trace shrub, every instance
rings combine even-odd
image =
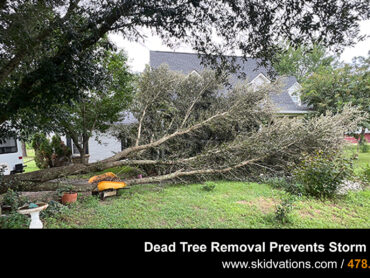
[[[58,197],[62,197],[64,193],[74,193],[75,191],[74,192],[75,187],[74,186],[69,184],[64,184],[66,185],[63,185],[57,188],[56,192],[58,196]]]
[[[44,134],[35,134],[33,137],[32,144],[32,148],[34,148],[35,152],[35,162],[37,167],[41,169],[43,169],[47,168],[51,165],[51,161],[52,149],[50,145],[49,141]]]
[[[30,218],[25,215],[20,214],[16,212],[13,212],[8,215],[3,217],[0,217],[0,228],[3,229],[11,229],[24,228],[28,228],[30,222]]]
[[[360,173],[359,175],[361,179],[362,180],[367,183],[370,183],[370,165],[368,164],[367,164]]]
[[[58,135],[54,135],[51,140],[51,143],[44,134],[35,134],[32,141],[32,146],[35,150],[35,160],[36,166],[40,168],[40,169],[44,169],[50,167],[56,167],[66,165],[70,160],[71,154],[71,150],[66,146]]]
[[[119,167],[106,170],[107,171],[111,171],[121,178],[129,178],[136,177],[139,175],[146,175],[146,173],[142,170],[138,168],[130,166],[124,166],[120,168]]]
[[[276,206],[275,215],[275,220],[282,224],[284,224],[290,222],[290,213],[293,209],[293,203],[294,203],[296,199],[294,197],[290,196],[284,198],[279,205]]]
[[[215,189],[216,185],[215,183],[211,182],[204,182],[206,183],[202,186],[202,190],[207,191],[213,191]]]
[[[4,195],[2,203],[5,205],[10,206],[10,207],[12,211],[16,211],[17,209],[23,205],[28,202],[28,199],[19,195],[19,193],[11,189],[8,189],[5,195]]]
[[[343,182],[344,180],[349,179],[353,176],[352,160],[339,156],[322,154],[324,153],[320,152],[314,155],[306,155],[301,162],[293,171],[293,177],[296,183],[302,184],[305,193],[312,196],[321,198],[332,197],[334,196],[338,188]]]
[[[52,217],[65,211],[68,210],[68,207],[61,204],[53,200],[48,203],[48,207],[40,213],[41,217]]]
[[[5,170],[6,166],[2,165],[0,165],[0,184],[2,181]]]
[[[363,141],[363,142],[359,144],[359,146],[360,152],[365,153],[369,152],[369,148],[370,150],[369,146],[366,141]]]

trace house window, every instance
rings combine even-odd
[[[291,96],[293,101],[294,102],[298,104],[299,104],[299,100],[300,102],[299,97],[300,96],[294,95]]]
[[[80,152],[79,152],[77,147],[74,143],[72,139],[68,137],[67,140],[67,145],[72,151],[72,155],[80,155]],[[78,138],[79,144],[83,145],[82,144],[82,137],[80,137]],[[87,146],[86,153],[84,154],[89,154],[89,148],[87,144]]]
[[[76,154],[77,155],[78,154],[79,156],[80,153],[77,147],[74,143],[73,141],[72,143],[72,154]]]
[[[300,88],[301,88],[299,84],[297,83],[296,83],[288,89],[288,92],[291,97],[292,100],[295,104],[300,105],[301,105],[300,94]]]
[[[129,138],[123,138],[125,139],[121,139],[121,151],[123,151],[123,150],[132,146],[132,140]]]
[[[258,90],[261,87],[266,84],[271,83],[271,82],[266,76],[261,73],[257,75],[250,83],[252,86],[254,91]]]

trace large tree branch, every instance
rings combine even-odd
[[[200,122],[185,129],[175,131],[175,132],[169,135],[164,136],[161,138],[151,143],[132,147],[126,149],[107,159],[103,160],[103,162],[114,161],[120,160],[126,157],[131,153],[141,151],[150,148],[156,147],[162,144],[171,139],[181,135],[187,134],[196,130],[217,119],[225,116],[229,114],[229,111],[225,111],[227,112],[218,113],[210,117],[205,120]]]
[[[136,148],[139,144],[139,143],[141,136],[142,123],[146,113],[146,108],[147,110],[148,105],[146,105],[143,110],[142,113],[141,118],[140,116],[138,127],[136,140],[135,144]]]
[[[194,107],[198,102],[201,98],[204,93],[211,85],[214,81],[215,80],[211,80],[201,89],[196,97],[189,107],[179,128],[183,128],[183,127],[187,121]]]
[[[41,64],[40,67],[26,75],[19,86],[13,90],[12,94],[7,103],[6,107],[7,108],[0,112],[0,125],[10,118],[9,116],[16,113],[21,107],[22,104],[30,103],[39,93],[39,90],[33,88],[34,84],[34,77],[42,75],[51,64],[56,68],[72,59],[74,54],[82,52],[96,43],[107,33],[112,25],[124,14],[128,11],[130,5],[134,5],[129,1],[124,1],[121,5],[117,5],[109,14],[105,15],[103,23],[97,26],[93,26],[91,32],[92,34],[83,40],[76,42],[71,45],[68,43],[63,47],[61,47],[57,53],[44,64]],[[55,83],[64,80],[65,76],[61,75],[58,75],[57,80],[54,80]],[[70,42],[72,37],[67,40]]]
[[[147,178],[129,180],[128,179],[127,184],[131,185],[138,184],[143,184],[157,182],[162,182],[162,181],[174,179],[187,176],[202,175],[206,175],[226,173],[231,171],[248,165],[254,162],[261,160],[263,158],[256,158],[254,159],[246,160],[232,166],[221,168],[202,169],[196,170],[191,170],[187,171],[181,170],[169,174],[151,177],[145,177]]]
[[[146,162],[140,162],[136,159],[134,164],[131,160],[121,160],[125,158],[131,153],[138,152],[150,148],[158,146],[171,139],[181,135],[186,134],[198,129],[216,119],[225,116],[230,112],[226,111],[226,112],[216,114],[211,117],[188,128],[187,129],[179,130],[171,134],[149,144],[141,145],[128,148],[107,159],[97,162],[85,165],[83,164],[76,164],[65,166],[46,169],[28,173],[21,174],[14,176],[6,176],[3,178],[2,185],[6,185],[11,180],[18,183],[23,181],[44,182],[55,179],[71,175],[100,171],[113,167],[122,165],[137,164],[141,163],[144,164],[154,164],[154,162],[144,161]],[[182,161],[175,162],[166,162],[166,164],[175,164]],[[181,162],[186,162],[186,158]],[[193,159],[190,157],[189,161]]]

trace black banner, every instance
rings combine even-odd
[[[205,273],[247,273],[270,272],[343,272],[356,274],[361,273],[370,274],[369,237],[369,230],[288,230],[24,230],[6,230],[0,231],[0,235],[4,243],[10,243],[6,249],[2,248],[2,255],[6,254],[6,258],[15,258],[22,254],[29,254],[32,260],[32,254],[43,254],[40,264],[59,266],[68,261],[72,263],[90,262],[84,267],[88,270],[94,269],[108,271],[122,267],[126,271],[158,273]]]

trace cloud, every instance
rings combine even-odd
[[[370,20],[367,20],[360,23],[360,34],[363,35],[367,35],[367,37],[365,40],[358,43],[353,47],[347,47],[344,51],[341,56],[341,59],[345,62],[351,62],[354,57],[359,56],[367,56],[367,55],[370,50]]]
[[[184,45],[180,45],[172,49],[162,43],[160,37],[154,35],[147,29],[143,29],[143,35],[146,41],[140,42],[132,42],[127,40],[120,34],[109,34],[109,39],[116,45],[118,49],[123,49],[128,55],[130,68],[134,72],[142,72],[144,69],[146,64],[149,64],[149,50],[184,52],[194,52],[191,47]],[[363,41],[358,43],[352,47],[347,47],[341,55],[341,60],[345,62],[351,62],[352,58],[359,56],[366,56],[370,50],[370,20],[367,20],[360,23],[360,34],[369,36]]]

